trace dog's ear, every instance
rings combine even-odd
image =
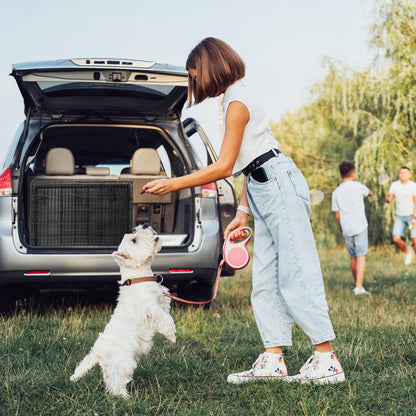
[[[121,265],[125,263],[126,259],[128,258],[127,254],[117,251],[112,253],[113,258]]]

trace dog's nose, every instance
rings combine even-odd
[[[144,229],[148,228],[149,226],[147,224],[143,224],[142,227]]]

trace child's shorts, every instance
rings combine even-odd
[[[408,216],[400,216],[396,215],[396,216],[393,228],[393,236],[398,236],[405,237],[405,232],[406,230],[410,225],[412,221],[413,216],[412,215]],[[410,231],[410,237],[412,238],[416,238],[416,227],[413,227]]]
[[[368,251],[368,228],[356,235],[350,236],[344,236],[345,243],[350,257],[356,257],[362,255],[367,255]]]

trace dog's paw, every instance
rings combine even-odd
[[[113,394],[113,395],[120,397],[124,399],[130,399],[130,396],[127,391],[128,390],[117,393]]]
[[[74,382],[78,380],[78,378],[76,378],[74,374],[70,377],[70,381],[73,381]]]
[[[129,399],[130,397],[126,387],[114,387],[112,388],[107,386],[106,390],[110,395],[117,396],[125,399]]]

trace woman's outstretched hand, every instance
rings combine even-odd
[[[174,190],[172,182],[172,179],[159,179],[149,182],[143,186],[141,194],[142,193],[149,193],[155,195],[163,195],[173,191]]]

